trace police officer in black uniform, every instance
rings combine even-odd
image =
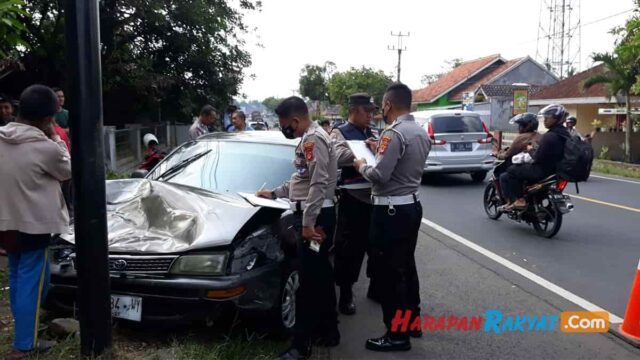
[[[414,255],[422,214],[422,209],[418,192],[425,164],[431,145],[426,133],[415,121],[410,112],[412,96],[411,91],[405,84],[395,83],[390,86],[385,93],[381,107],[382,116],[387,124],[392,123],[382,134],[379,141],[371,146],[377,151],[376,160],[377,164],[367,164],[365,160],[354,160],[354,167],[368,180],[373,184],[372,191],[373,207],[370,250],[375,270],[374,277],[380,280],[382,297],[383,319],[388,332],[383,337],[368,339],[365,345],[367,349],[375,351],[388,351],[409,350],[411,346],[408,332],[392,332],[391,321],[397,311],[416,311],[419,304],[419,282]]]
[[[335,143],[338,165],[341,169],[341,175],[338,181],[340,192],[336,233],[334,249],[334,260],[336,284],[340,287],[340,298],[338,306],[340,312],[347,315],[355,315],[356,307],[353,298],[352,286],[358,279],[365,252],[368,248],[370,222],[372,209],[371,198],[371,183],[353,168],[355,157],[346,141],[357,140],[363,141],[376,138],[378,134],[369,127],[376,109],[373,99],[368,93],[357,93],[349,96],[349,121],[331,132],[331,138]]]

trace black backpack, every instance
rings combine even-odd
[[[566,138],[563,158],[558,164],[557,169],[558,178],[577,183],[578,182],[586,181],[589,177],[594,157],[594,151],[591,145],[585,142],[578,136],[570,136]]]

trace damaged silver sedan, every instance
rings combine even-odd
[[[212,134],[180,146],[142,179],[107,181],[107,203],[109,262],[113,316],[134,321],[161,320],[213,320],[230,306],[245,310],[268,311],[285,330],[295,324],[295,293],[298,286],[298,273],[295,266],[297,234],[289,204],[281,201],[252,201],[250,194],[262,187],[272,188],[289,178],[292,170],[291,160],[296,142],[287,140],[278,132],[252,132],[241,134]],[[64,234],[53,248],[51,289],[48,297],[50,306],[56,309],[71,310],[75,309],[77,294],[74,243],[74,234]]]

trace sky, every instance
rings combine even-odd
[[[248,100],[262,100],[268,96],[287,97],[297,93],[300,71],[305,64],[322,64],[326,61],[335,62],[338,71],[364,66],[379,69],[395,77],[398,52],[388,50],[388,46],[397,46],[397,38],[391,36],[391,32],[411,33],[402,40],[408,50],[402,53],[401,80],[413,89],[422,88],[421,79],[422,75],[444,72],[447,60],[457,58],[469,60],[500,53],[506,60],[529,56],[535,59],[538,42],[541,0],[448,0],[444,1],[406,0],[263,0],[262,11],[248,14],[245,18],[247,25],[258,29],[246,37],[246,48],[252,55],[252,66],[245,71],[245,79],[241,91]],[[589,55],[595,52],[611,51],[615,37],[607,33],[611,28],[623,24],[632,12],[621,13],[634,8],[633,0],[580,0],[580,13],[582,23],[580,69],[584,70],[593,65]],[[546,56],[546,42],[541,42],[543,49]]]

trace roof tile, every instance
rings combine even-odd
[[[560,99],[571,98],[594,97],[600,97],[607,96],[606,84],[597,84],[586,90],[582,88],[584,81],[594,75],[600,74],[604,72],[604,66],[602,64],[562,80],[545,88],[533,96],[532,99]]]
[[[442,77],[432,84],[422,89],[413,92],[413,102],[417,103],[432,102],[436,100],[439,95],[451,89],[481,69],[501,58],[499,54],[465,62]]]

